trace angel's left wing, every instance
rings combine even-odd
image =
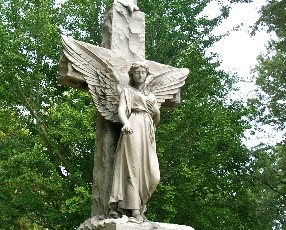
[[[159,106],[167,100],[173,99],[174,95],[178,93],[180,89],[185,83],[185,78],[186,80],[188,73],[189,75],[189,69],[185,68],[181,68],[177,69],[173,68],[175,69],[168,70],[164,72],[154,76],[151,76],[152,80],[149,82],[147,86],[150,91],[155,95]]]
[[[67,37],[62,35],[63,54],[64,58],[68,60],[67,69],[67,77],[75,77],[71,75],[79,76],[84,79],[92,96],[94,102],[97,108],[101,115],[107,119],[115,122],[119,121],[117,114],[118,107],[119,101],[119,94],[118,89],[119,83],[119,79],[114,76],[111,64],[106,61],[91,49],[83,43]]]

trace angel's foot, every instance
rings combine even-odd
[[[120,217],[120,216],[118,212],[113,210],[112,209],[109,213],[109,217],[113,219],[121,218]]]
[[[141,215],[139,210],[132,210],[132,215],[136,220],[137,221],[140,223],[142,223],[144,220],[143,216]]]

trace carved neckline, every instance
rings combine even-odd
[[[144,96],[148,96],[150,92],[144,89],[142,90],[138,89],[134,87],[132,87],[133,90],[138,92],[144,95]]]

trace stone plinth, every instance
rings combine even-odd
[[[115,219],[106,219],[102,220],[101,221],[99,217],[94,217],[84,222],[78,229],[79,230],[194,230],[194,228],[188,226],[182,225],[171,224],[146,221],[142,223],[138,223],[134,218],[129,218],[126,216],[121,217],[123,218]]]
[[[116,224],[108,224],[104,227],[98,229],[105,230],[156,230],[154,229],[161,230],[194,230],[194,229],[188,226],[171,224],[161,223],[154,223],[154,222],[152,223],[138,224],[134,223]]]

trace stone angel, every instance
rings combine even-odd
[[[130,67],[128,72],[129,80],[128,85],[121,86],[121,77],[115,70],[112,64],[105,60],[98,54],[88,49],[77,41],[70,42],[63,37],[62,42],[64,46],[63,52],[65,56],[71,63],[71,67],[83,76],[88,86],[88,89],[98,110],[105,119],[115,122],[122,123],[121,133],[117,147],[114,165],[109,202],[109,205],[111,210],[110,214],[118,217],[125,215],[135,218],[139,222],[144,221],[144,214],[145,206],[158,184],[160,179],[160,175],[158,159],[156,153],[155,132],[155,128],[158,124],[160,119],[160,108],[163,102],[167,100],[172,99],[174,94],[178,93],[179,89],[183,86],[189,70],[184,68],[178,69],[170,69],[155,75],[152,74],[146,61],[135,61]]]

